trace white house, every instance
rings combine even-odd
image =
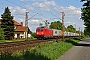
[[[14,29],[15,29],[15,33],[14,33],[15,35],[14,35],[14,38],[20,39],[19,38],[25,38],[25,34],[27,34],[27,32],[25,33],[26,30],[26,27],[25,26],[23,26],[23,22],[19,23],[17,21],[14,20],[14,25],[15,25],[15,28]],[[31,37],[31,34],[28,34],[28,37]],[[30,32],[30,29],[28,28],[28,32]],[[27,36],[27,35],[26,36]]]

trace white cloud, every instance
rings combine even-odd
[[[65,23],[65,24],[70,25],[76,24],[75,23],[68,21],[66,22]]]
[[[37,1],[40,2],[44,2],[48,0],[30,0],[35,2]]]
[[[9,6],[10,11],[12,9],[14,8],[11,6]]]
[[[20,1],[24,2],[22,1],[28,1],[26,0],[20,0]]]
[[[56,5],[54,1],[47,1],[43,3],[46,5],[49,6],[55,6]]]
[[[32,6],[28,5],[26,5],[26,9],[29,10],[33,10],[34,8]]]
[[[41,11],[50,11],[50,9],[52,6],[56,6],[56,3],[54,1],[50,1],[44,0],[46,1],[39,3],[41,2],[34,2],[32,5],[35,7],[39,7]]]
[[[81,9],[80,8],[76,8],[76,7],[70,5],[69,7],[56,6],[54,9],[57,13],[64,12],[65,12],[65,16],[68,17],[74,17],[75,15],[79,15],[79,17],[81,13]]]
[[[66,7],[71,10],[75,10],[76,8],[75,7],[70,5],[69,7]]]
[[[25,19],[21,18],[15,18],[14,16],[14,20],[18,21],[19,22],[25,22]]]
[[[35,23],[39,23],[39,20],[31,20],[31,22]]]
[[[39,6],[39,2],[34,2],[32,5],[36,7],[38,7]]]
[[[24,9],[23,9],[18,6],[14,7],[11,7],[11,10],[12,14],[26,14],[24,13],[28,10]]]
[[[79,30],[80,27],[83,32],[84,30],[85,25],[83,25],[83,22],[79,22],[75,23],[70,21],[66,21],[68,22],[65,22],[64,26],[65,24],[65,27],[69,27],[67,26],[71,25],[75,28],[77,29],[75,30]]]
[[[12,14],[21,14],[25,15],[25,12],[32,10],[33,10],[33,7],[29,5],[26,5],[25,8],[27,9],[22,8],[18,6],[15,7],[9,6],[10,11],[11,9]]]

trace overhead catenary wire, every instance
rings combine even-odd
[[[36,14],[29,18],[28,20],[29,20],[38,14],[37,12]]]
[[[62,19],[57,16],[51,12],[51,14],[55,16],[59,19],[62,20]]]
[[[8,4],[6,4],[2,2],[0,2],[2,6],[0,6],[1,9],[4,9],[4,4],[6,5]]]
[[[51,12],[50,13],[54,16],[58,18],[47,18],[50,19],[58,19],[63,20]],[[41,17],[42,15],[38,13]],[[33,7],[34,9],[34,6],[30,6]],[[23,3],[25,4],[24,1]],[[34,13],[36,13],[35,11]],[[39,19],[41,19],[40,17]],[[47,6],[47,5],[46,4],[46,6]],[[38,6],[38,8],[39,8],[39,7]]]
[[[24,8],[24,7],[19,5],[14,2],[14,3],[8,0],[5,0],[8,2],[17,6]]]
[[[21,6],[14,2],[12,2],[8,0],[5,0],[8,2],[15,5],[20,7],[26,9],[25,7]],[[47,18],[50,19],[60,19],[61,21],[61,18],[60,18],[54,14],[55,13],[50,12],[52,15],[56,17],[57,18]],[[33,11],[32,12],[37,14],[37,12]],[[43,17],[39,12],[38,14]],[[18,15],[23,15],[21,14],[15,14]],[[36,16],[35,14],[33,17]],[[32,6],[31,6],[31,7],[35,8]],[[30,20],[32,18],[31,16]],[[23,3],[25,4],[24,1]],[[47,5],[46,4],[46,6],[47,6]],[[38,6],[38,8],[39,8],[39,7]],[[40,18],[39,17],[39,19],[40,19]]]
[[[9,1],[10,0],[5,0],[8,2],[15,5],[20,7],[24,9],[27,9],[25,7],[17,4],[17,3]],[[31,11],[34,13],[37,13],[35,12]],[[19,13],[19,15],[20,15],[20,14]]]
[[[8,0],[5,0],[8,2],[15,5],[20,7],[26,9],[25,7],[19,5],[14,2],[12,2]],[[37,12],[33,11],[32,12],[37,14]],[[20,14],[18,15],[23,15],[24,14]],[[33,5],[32,7],[34,8]],[[19,14],[15,14],[17,15]],[[24,4],[25,4],[25,3],[24,2]],[[28,12],[29,12],[29,11],[28,10]],[[38,12],[38,14],[39,14],[39,13]],[[32,18],[32,17],[31,16],[31,18]]]

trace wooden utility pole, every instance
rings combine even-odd
[[[60,12],[62,13],[62,40],[64,40],[64,29],[65,31],[64,26],[64,16],[65,16],[64,12]]]
[[[26,30],[25,31],[25,39],[29,38],[28,37],[28,12],[26,12],[26,16],[25,23]]]

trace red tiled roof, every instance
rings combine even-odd
[[[14,25],[21,25],[21,24],[14,20]]]
[[[23,24],[16,22],[18,21],[12,20],[14,21],[14,25],[16,25],[18,27],[14,30],[17,32],[24,32],[26,29],[26,27],[22,25]],[[0,23],[1,25],[1,21]]]
[[[22,25],[23,23],[22,24],[17,22],[17,21],[14,20],[14,25],[16,25],[18,27],[14,30],[20,32],[24,32],[26,29],[26,27]]]
[[[15,31],[19,31],[22,32],[26,30],[26,27],[24,26],[18,26]]]

